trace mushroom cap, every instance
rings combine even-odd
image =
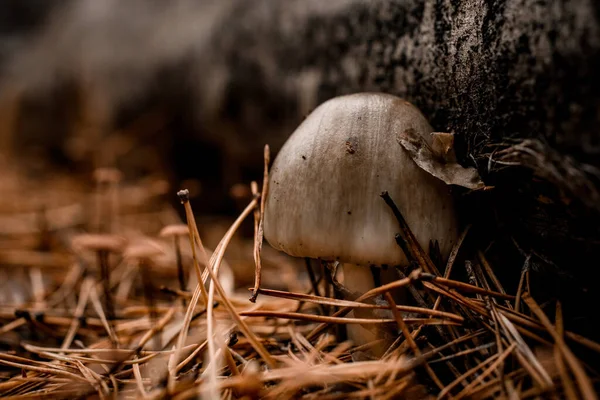
[[[123,177],[123,175],[121,171],[115,168],[98,168],[93,172],[93,176],[96,181],[100,183],[117,183],[121,181]]]
[[[160,232],[158,236],[163,237],[184,236],[189,235],[189,229],[187,225],[185,224],[171,224],[173,225],[169,225],[165,226]]]
[[[141,240],[143,239],[139,239],[131,243],[130,243],[124,252],[124,257],[127,259],[150,259],[154,257],[161,256],[165,254],[165,252],[159,244],[149,239]]]
[[[71,245],[77,251],[85,250],[94,251],[104,250],[111,252],[119,252],[123,250],[127,243],[127,240],[121,236],[113,234],[105,234],[101,233],[97,234],[89,233],[84,233],[75,236],[72,240]]]
[[[443,257],[447,257],[458,236],[458,228],[449,187],[445,183],[418,167],[396,139],[400,133],[413,129],[431,145],[431,126],[416,107],[396,96],[374,93],[361,93],[334,98],[322,104],[310,114],[291,136],[281,149],[272,166],[265,211],[264,234],[270,245],[293,256],[337,260],[362,265],[399,265],[408,263],[405,255],[395,241],[399,226],[391,211],[379,195],[387,190],[400,210],[419,243],[426,249],[430,240],[438,240]]]

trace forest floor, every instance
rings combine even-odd
[[[239,218],[207,217],[194,208],[194,197],[180,205],[165,179],[158,176],[127,182],[119,171],[108,169],[96,170],[89,182],[76,182],[66,176],[43,180],[23,177],[6,165],[0,181],[0,396],[8,398],[196,398],[283,398],[326,399],[360,398],[377,399],[406,398],[597,398],[598,371],[590,360],[598,359],[600,344],[564,329],[561,302],[552,301],[541,304],[530,294],[528,260],[524,263],[516,292],[506,292],[483,251],[463,250],[471,232],[467,226],[445,266],[418,245],[407,226],[399,219],[400,242],[414,264],[398,281],[373,289],[351,302],[338,297],[343,278],[315,260],[295,260],[262,245],[259,185],[240,184],[232,191],[240,210]],[[345,326],[359,323],[381,339],[357,346],[346,339]],[[249,301],[259,258],[262,279],[256,302]],[[402,288],[408,292],[407,304],[396,304],[389,292]],[[218,284],[209,277],[219,274]]]

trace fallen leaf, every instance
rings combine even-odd
[[[440,137],[434,137],[434,142],[437,153],[430,147],[422,136],[412,129],[408,129],[398,135],[398,141],[419,167],[439,179],[450,185],[456,185],[471,189],[481,189],[486,186],[481,179],[476,169],[471,167],[465,168],[453,160],[453,138],[449,138],[448,134],[436,134]],[[452,147],[452,149],[448,148],[449,143]]]

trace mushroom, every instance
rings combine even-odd
[[[149,239],[144,240],[139,240],[131,244],[124,250],[124,259],[132,261],[137,261],[139,270],[143,285],[145,297],[148,305],[149,313],[149,318],[153,327],[157,323],[158,319],[154,298],[154,286],[152,283],[150,267],[153,263],[153,258],[165,254],[160,245]],[[161,339],[159,335],[154,335],[154,350],[161,350]]]
[[[111,270],[109,257],[111,253],[121,253],[126,244],[126,239],[120,236],[112,234],[84,234],[77,235],[72,239],[71,246],[75,252],[81,253],[85,251],[96,252],[99,274],[99,281],[103,284],[104,299],[107,317],[110,325],[115,318],[115,311],[110,286],[110,274]]]
[[[374,281],[369,266],[395,265],[408,266],[407,258],[394,239],[399,227],[390,210],[379,196],[386,190],[397,204],[420,245],[425,248],[431,240],[438,240],[443,258],[447,258],[458,236],[458,227],[449,186],[418,167],[398,141],[399,134],[412,130],[422,136],[431,147],[433,129],[418,109],[408,102],[392,95],[373,93],[361,93],[334,98],[322,104],[309,115],[284,144],[272,166],[264,220],[264,235],[271,246],[292,256],[316,258],[327,261],[340,261],[344,274],[344,286],[351,291],[364,292],[374,287]]]
[[[104,232],[108,233],[113,232],[118,223],[118,187],[123,178],[123,174],[118,170],[114,168],[98,168],[93,172],[93,177],[97,184],[96,199],[96,212],[94,222],[95,226],[99,232]]]
[[[174,245],[176,258],[177,269],[177,273],[179,284],[180,290],[185,291],[186,289],[186,284],[184,271],[181,251],[180,242],[180,237],[187,237],[189,233],[189,229],[187,225],[183,224],[172,224],[174,225],[169,225],[163,228],[159,234],[159,236],[164,238],[171,237],[173,238]],[[182,304],[184,308],[186,304],[184,297],[182,298]]]

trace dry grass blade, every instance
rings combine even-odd
[[[529,269],[529,265],[531,257],[531,255],[528,255],[525,260],[519,282],[517,290],[517,292],[515,300],[515,306],[514,308],[516,312],[519,312],[522,294],[523,294],[525,278],[528,273]]]
[[[402,248],[408,259],[414,261],[425,271],[438,277],[440,274],[436,267],[431,260],[426,252],[422,248],[418,242],[394,201],[390,197],[388,192],[384,192],[380,195],[393,213],[400,226],[400,231],[399,235],[402,240],[398,240],[398,236],[396,239],[397,242]]]
[[[65,377],[70,378],[76,381],[84,382],[88,383],[87,379],[76,374],[66,371],[48,367],[38,367],[31,365],[10,361],[6,359],[6,355],[0,355],[0,364],[17,368],[27,371],[32,371]]]
[[[275,361],[262,345],[257,339],[254,334],[240,317],[218,280],[215,271],[209,267],[207,269],[216,289],[233,319],[257,352],[272,369],[277,365]],[[257,198],[254,198],[236,221],[237,227],[257,204]],[[221,260],[225,249],[220,245],[219,252]],[[217,266],[220,262],[220,258],[216,264]],[[232,236],[234,231],[230,231]]]
[[[196,259],[195,251],[197,243],[203,255],[203,260],[205,264],[205,270],[210,272],[211,266],[200,238],[191,206],[189,202],[189,191],[183,190],[177,193],[181,201],[184,206],[186,214],[190,239],[190,244],[192,251],[197,279],[197,285],[189,305],[186,311],[181,329],[177,341],[176,351],[169,361],[169,365],[170,377],[173,378],[177,372],[176,368],[180,360],[180,354],[187,336],[190,324],[192,320],[193,312],[198,302],[200,295],[202,295],[206,307],[212,311],[212,303],[208,304],[208,296],[205,292],[204,280]],[[173,385],[173,380],[171,379],[171,385]]]
[[[118,345],[119,341],[115,331],[112,325],[107,319],[105,314],[99,297],[96,289],[95,284],[90,286],[90,292],[89,290],[90,298],[91,302],[94,308],[111,340],[114,345]]]
[[[479,376],[463,389],[464,390],[453,398],[460,399],[464,397],[469,396],[469,391],[481,382],[498,367],[498,365],[504,361],[511,353],[515,348],[517,344],[512,344],[493,361]]]
[[[240,316],[253,317],[261,317],[286,319],[311,322],[343,324],[386,324],[396,321],[392,319],[352,318],[346,317],[327,316],[308,314],[289,312],[267,311],[260,310],[258,311],[245,311],[239,312]],[[459,325],[458,323],[451,321],[437,319],[417,318],[409,318],[404,321],[409,324],[438,325]]]
[[[583,367],[565,343],[563,338],[556,330],[542,310],[532,297],[528,293],[524,293],[523,299],[530,309],[537,317],[553,338],[566,362],[571,369],[574,375],[583,398],[591,400],[599,398],[598,397],[590,380]]]
[[[449,278],[457,256],[459,251],[460,250],[465,239],[471,228],[471,225],[467,225],[467,226],[463,231],[459,237],[456,244],[453,247],[448,258],[445,269],[444,274],[444,278]]]
[[[68,348],[71,344],[81,323],[80,319],[83,315],[85,308],[87,304],[90,292],[94,283],[94,280],[90,278],[86,278],[81,286],[81,290],[78,303],[73,316],[73,320],[68,332],[62,344],[61,348]]]
[[[577,399],[577,393],[576,388],[566,367],[564,358],[563,357],[559,345],[555,343],[553,350],[555,363],[565,392],[565,397],[569,400],[573,400]],[[562,311],[562,307],[560,302],[557,302],[556,306],[555,323],[557,333],[562,337],[564,333]]]
[[[458,289],[468,293],[479,294],[498,298],[508,300],[513,300],[514,296],[509,295],[484,289],[477,286],[471,285],[461,282],[439,277],[433,277],[431,281],[444,286],[455,289]]]
[[[407,286],[407,285],[411,284],[411,278],[405,278],[395,282],[375,288],[362,295],[354,301],[359,302],[371,298],[384,293],[390,290]],[[312,341],[315,338],[327,328],[328,323],[321,324],[311,331],[307,338]],[[342,317],[351,311],[351,307],[343,307],[332,315],[332,317]]]
[[[487,260],[483,252],[479,251],[478,256],[479,260],[484,268],[487,275],[489,276],[497,290],[501,293],[505,295],[507,294],[502,285],[500,281],[495,274],[491,266]],[[512,306],[508,299],[505,299],[505,304],[506,302],[507,307],[512,308]]]
[[[403,334],[405,339],[413,352],[417,356],[423,356],[419,348],[413,338],[409,330],[405,321],[399,311],[397,310],[396,305],[392,297],[389,292],[385,292],[385,297],[388,303],[396,321],[400,329]],[[426,360],[424,364],[426,370],[430,377],[436,385],[441,390],[444,386],[435,373],[427,363]]]
[[[452,382],[446,386],[444,388],[438,395],[438,399],[442,399],[447,396],[451,397],[450,394],[452,390],[467,378],[475,373],[480,369],[492,363],[498,359],[500,355],[496,354],[474,367],[467,371]]]
[[[216,396],[217,384],[217,374],[216,369],[217,359],[216,354],[213,312],[213,307],[216,284],[219,284],[216,279],[225,251],[231,239],[241,223],[251,211],[256,206],[251,203],[230,228],[219,244],[214,261],[209,265],[207,269],[211,275],[211,279],[209,291],[207,311],[207,338],[209,362],[209,371],[210,387],[212,391],[211,396]],[[226,354],[226,358],[232,370],[236,370],[235,365],[232,361],[230,353],[222,346],[221,347]],[[225,293],[220,292],[221,296]]]
[[[202,256],[202,261],[205,267],[208,268],[208,259],[206,252],[202,243],[195,223],[195,219],[189,202],[189,191],[183,190],[177,193],[183,205],[184,205],[186,217],[188,225],[190,244],[192,251],[194,263],[194,269],[196,273],[197,280],[201,295],[205,305],[208,305],[207,295],[203,284],[202,273],[199,266],[196,253],[196,243],[199,242],[199,245]]]
[[[300,293],[282,291],[260,288],[259,293],[261,294],[274,297],[290,299],[318,304],[329,305],[340,307],[342,307],[376,309],[388,309],[388,305],[383,305],[363,303],[355,301],[343,300]],[[459,322],[463,322],[464,318],[455,314],[447,312],[434,310],[426,308],[410,306],[396,305],[396,309],[400,311],[415,313],[420,313],[433,316],[451,319]]]
[[[543,389],[549,389],[552,385],[552,380],[548,373],[541,364],[519,333],[513,324],[503,315],[498,313],[498,321],[500,325],[505,331],[507,336],[511,338],[511,343],[515,343],[523,359],[519,361],[525,361],[524,366]]]
[[[139,366],[139,363],[135,363],[133,366],[133,371],[137,386],[141,396],[144,399],[148,398],[144,385]]]
[[[264,163],[263,182],[261,196],[260,207],[258,215],[258,223],[256,227],[254,247],[254,260],[256,265],[255,276],[255,282],[252,295],[250,299],[251,302],[255,302],[258,295],[258,289],[260,288],[262,272],[261,249],[262,251],[264,224],[264,216],[266,200],[269,188],[269,175],[270,153],[270,149],[268,145],[265,145],[264,150]]]

